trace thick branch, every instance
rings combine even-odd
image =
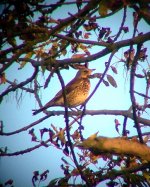
[[[112,170],[108,172],[104,175],[101,175],[102,174],[99,172],[95,172],[99,174],[100,174],[99,176],[98,174],[99,178],[99,182],[109,179],[110,179],[110,175],[112,180],[119,176],[126,175],[127,173],[131,173],[145,170],[145,169],[149,168],[149,163],[145,163],[140,165],[139,165],[131,167],[132,168],[124,168],[121,170]]]
[[[91,116],[96,115],[120,115],[126,117],[127,117],[133,120],[133,114],[131,113],[127,110],[86,110],[84,113],[84,115],[93,115]],[[148,126],[150,126],[150,120],[148,119],[143,118],[141,117],[137,117],[138,122]],[[49,113],[48,111],[48,116],[63,115],[64,115],[64,111],[50,111]],[[82,111],[69,111],[68,114],[70,116],[77,116],[82,114]]]
[[[53,65],[56,67],[61,67],[65,65],[68,65],[78,63],[83,63],[92,61],[105,56],[115,50],[119,50],[120,48],[128,46],[132,44],[132,45],[141,43],[148,41],[150,37],[150,32],[147,33],[142,35],[137,36],[137,37],[125,40],[120,41],[113,44],[109,44],[103,43],[103,44],[99,42],[94,41],[90,41],[77,39],[75,41],[79,43],[82,43],[91,44],[105,46],[107,45],[107,47],[99,52],[94,54],[87,57],[81,58],[70,58],[61,60],[51,61],[51,58],[44,59],[38,62],[35,60],[27,58],[20,58],[17,60],[22,61],[27,61],[32,63],[32,65],[36,67],[37,66],[45,65],[48,63],[50,63],[53,67]],[[70,37],[70,42],[71,41],[74,40],[74,39]],[[67,37],[68,38],[69,40],[69,37]]]
[[[133,140],[130,140],[122,138],[112,138],[100,137],[96,137],[96,135],[92,135],[92,136],[85,140],[77,146],[82,149],[88,149],[97,155],[104,153],[110,153],[114,154],[135,156],[139,157],[144,160],[150,161],[150,147]]]
[[[133,115],[131,112],[130,114],[128,110],[85,110],[84,115],[93,115],[91,116],[98,115],[120,115],[126,117],[127,117],[133,120]],[[37,125],[46,119],[52,116],[56,116],[63,115],[64,117],[65,113],[64,111],[49,111],[45,117],[39,119],[39,120],[32,123],[27,126],[24,127],[15,131],[7,133],[3,132],[0,132],[0,135],[7,136],[13,135],[23,131],[25,131],[32,127]],[[145,125],[150,126],[150,120],[144,118],[138,117],[137,118],[138,122]],[[68,116],[78,116],[82,115],[82,111],[68,111]]]
[[[59,33],[57,32],[61,30],[61,29],[69,24],[74,23],[72,22],[76,21],[77,18],[84,17],[87,13],[88,12],[92,10],[92,9],[96,7],[99,1],[100,0],[91,0],[82,10],[75,14],[65,19],[59,20],[60,22],[61,23],[52,28],[51,32],[50,30],[50,35],[56,34],[55,33],[55,32]]]

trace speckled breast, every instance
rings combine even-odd
[[[84,80],[84,78],[81,83],[80,81],[80,83],[75,90],[72,90],[70,94],[69,93],[67,97],[68,107],[75,107],[80,105],[84,103],[87,98],[89,94],[90,86],[90,81],[87,79]]]

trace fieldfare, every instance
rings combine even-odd
[[[86,100],[89,94],[90,88],[90,82],[89,77],[94,69],[83,68],[79,70],[74,78],[65,86],[66,102],[65,104],[70,108],[76,107],[83,104]],[[50,107],[55,106],[64,106],[64,97],[63,92],[61,89],[55,96],[54,98],[47,103],[41,108],[33,112],[33,115],[35,115],[45,110]]]

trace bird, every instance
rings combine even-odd
[[[89,77],[91,74],[95,69],[81,68],[83,69],[79,69],[79,70],[74,78],[66,85],[64,89],[66,96],[66,101],[64,104],[64,97],[62,88],[56,95],[55,95],[53,99],[48,102],[42,107],[40,109],[34,110],[33,115],[35,115],[49,108],[49,107],[60,106],[64,107],[66,103],[69,108],[73,108],[78,106],[84,104],[84,103],[88,97],[90,89],[90,82]]]

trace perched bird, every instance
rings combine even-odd
[[[91,74],[94,69],[83,68],[78,71],[74,79],[73,79],[65,86],[66,102],[67,106],[71,108],[74,107],[76,107],[84,103],[88,96],[89,95],[90,85],[89,75],[91,75]],[[63,92],[61,89],[55,96],[54,98],[47,103],[41,108],[33,112],[33,115],[35,115],[50,107],[55,106],[64,106],[64,99]]]

